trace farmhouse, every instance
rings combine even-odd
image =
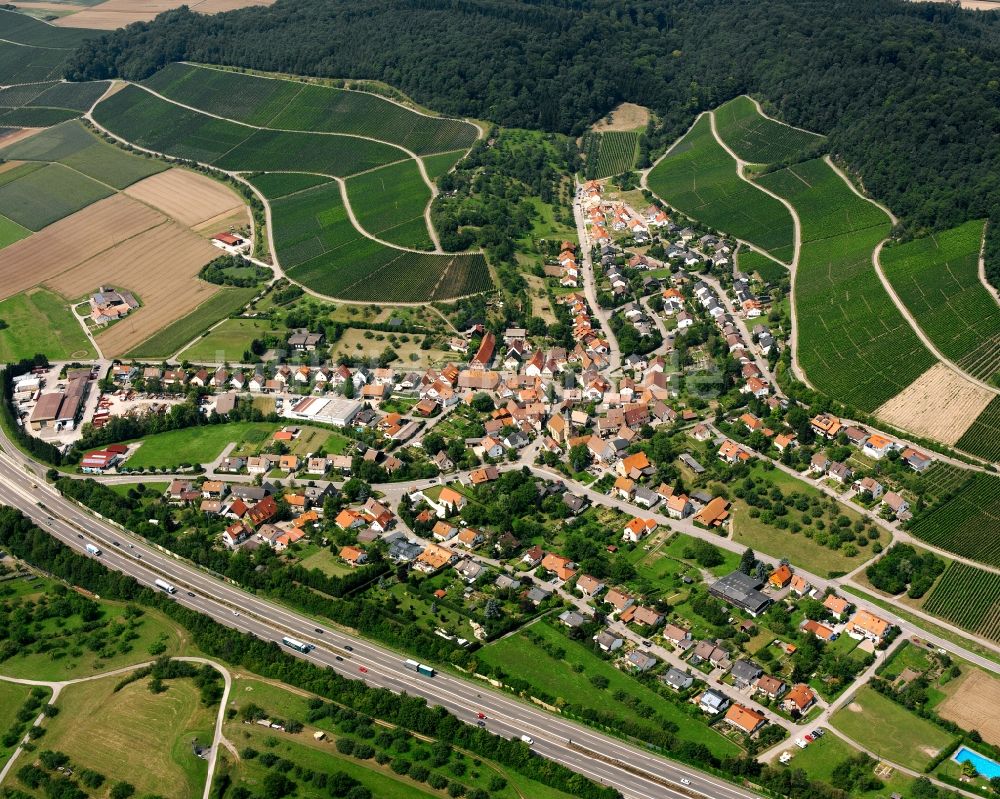
[[[139,307],[138,303],[129,291],[118,291],[102,287],[99,291],[90,297],[89,302],[91,313],[91,317],[95,324],[103,325],[124,317],[132,310]]]

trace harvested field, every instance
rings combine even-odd
[[[953,446],[958,441],[996,395],[974,384],[943,364],[937,363],[915,380],[911,385],[885,403],[875,412],[877,416],[895,426],[923,437],[931,438]]]
[[[4,147],[14,144],[35,134],[45,128],[15,128],[11,129],[0,130],[0,147]]]
[[[70,297],[81,296],[104,284],[131,290],[140,298],[143,306],[99,333],[95,337],[106,357],[113,357],[124,353],[207,300],[220,287],[196,279],[199,269],[218,255],[218,250],[203,239],[175,222],[167,222],[151,229],[59,275],[46,284]]]
[[[592,126],[593,131],[602,133],[620,131],[631,131],[641,127],[645,127],[649,120],[649,108],[632,103],[622,103],[614,109],[606,116]]]
[[[937,711],[940,716],[954,722],[965,730],[977,730],[988,743],[1000,746],[1000,717],[995,710],[1000,707],[1000,680],[979,669],[974,669],[967,672],[950,694],[947,699],[938,706]]]
[[[174,168],[137,182],[123,191],[128,196],[152,206],[168,216],[190,227],[196,227],[212,219],[227,216],[244,207],[244,202],[236,193],[221,183],[199,173]]]
[[[177,7],[182,4],[179,0],[109,0],[99,5],[61,18],[53,22],[55,26],[110,30],[135,22],[152,20],[159,13]],[[251,6],[270,5],[274,0],[194,0],[188,4],[191,10],[206,14],[212,14]]]
[[[164,222],[165,218],[154,210],[125,196],[118,194],[98,202],[72,215],[49,226],[44,230],[5,248],[0,274],[0,299],[11,296],[52,278],[145,231]],[[63,293],[58,281],[54,281],[56,289]],[[85,289],[96,288],[96,284]]]

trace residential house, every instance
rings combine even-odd
[[[575,575],[575,563],[568,558],[552,553],[548,553],[542,559],[540,564],[543,569],[556,575],[558,579],[564,581],[568,580]]]
[[[720,691],[713,689],[708,689],[700,695],[698,702],[698,706],[703,712],[714,715],[723,712],[730,706],[731,700],[724,694]]]
[[[577,579],[576,586],[586,597],[590,598],[595,596],[605,589],[605,582],[588,574],[584,574]]]
[[[907,501],[897,493],[889,491],[885,494],[881,502],[899,519],[908,513],[910,507]]]
[[[801,715],[808,711],[815,703],[816,699],[816,695],[810,687],[803,683],[798,683],[793,686],[783,700],[781,705],[784,710],[791,712],[796,712]]]
[[[745,659],[740,659],[733,663],[730,673],[735,685],[739,688],[744,688],[750,685],[763,675],[763,671],[760,666],[753,662]]]
[[[865,609],[859,609],[849,621],[846,629],[853,638],[870,640],[877,645],[882,643],[886,635],[892,627],[891,623],[877,616]]]
[[[664,683],[676,691],[683,691],[690,687],[694,682],[693,676],[684,671],[674,667],[670,667],[666,673],[661,678]]]
[[[834,630],[828,626],[814,620],[806,619],[800,626],[802,630],[813,635],[820,640],[829,641],[833,641],[838,637]]]
[[[874,499],[878,499],[884,494],[884,488],[881,483],[872,477],[866,477],[855,481],[853,485],[854,490],[859,493],[868,493]]]
[[[782,563],[778,568],[774,570],[768,578],[768,584],[776,589],[781,589],[789,585],[792,579],[792,572],[788,565]]]
[[[843,620],[852,605],[847,600],[832,593],[826,596],[823,602],[823,606],[838,620]]]
[[[339,553],[339,557],[349,565],[353,567],[363,564],[367,561],[367,554],[365,550],[356,546],[351,545],[342,547]]]
[[[593,638],[603,652],[613,652],[622,647],[624,643],[623,639],[609,630],[605,629]]]
[[[653,519],[642,519],[635,517],[625,525],[622,537],[622,540],[633,543],[637,543],[656,529],[658,523]]]
[[[774,700],[778,699],[787,689],[786,683],[782,679],[767,675],[763,675],[757,679],[754,685],[756,692],[765,696],[769,699]]]
[[[725,718],[726,723],[735,728],[748,735],[752,735],[766,724],[766,715],[748,707],[738,704],[734,704],[727,710]]]
[[[633,650],[626,659],[628,665],[631,670],[641,673],[648,671],[655,667],[659,662],[655,657],[648,653],[637,650]]]

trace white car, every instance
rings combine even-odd
[[[681,784],[686,786],[690,786],[691,784],[690,780],[686,778],[682,778],[680,781]]]

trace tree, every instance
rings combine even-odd
[[[135,794],[135,787],[131,784],[124,781],[115,783],[110,793],[110,799],[128,799]]]
[[[262,796],[266,799],[281,799],[294,791],[296,786],[295,783],[281,772],[272,770],[265,775],[262,781]]]
[[[584,444],[577,444],[570,448],[568,456],[569,463],[574,472],[580,472],[587,468],[590,457],[588,447]]]
[[[742,555],[739,564],[739,570],[745,574],[750,575],[752,574],[757,560],[754,552],[751,548],[747,548]]]

